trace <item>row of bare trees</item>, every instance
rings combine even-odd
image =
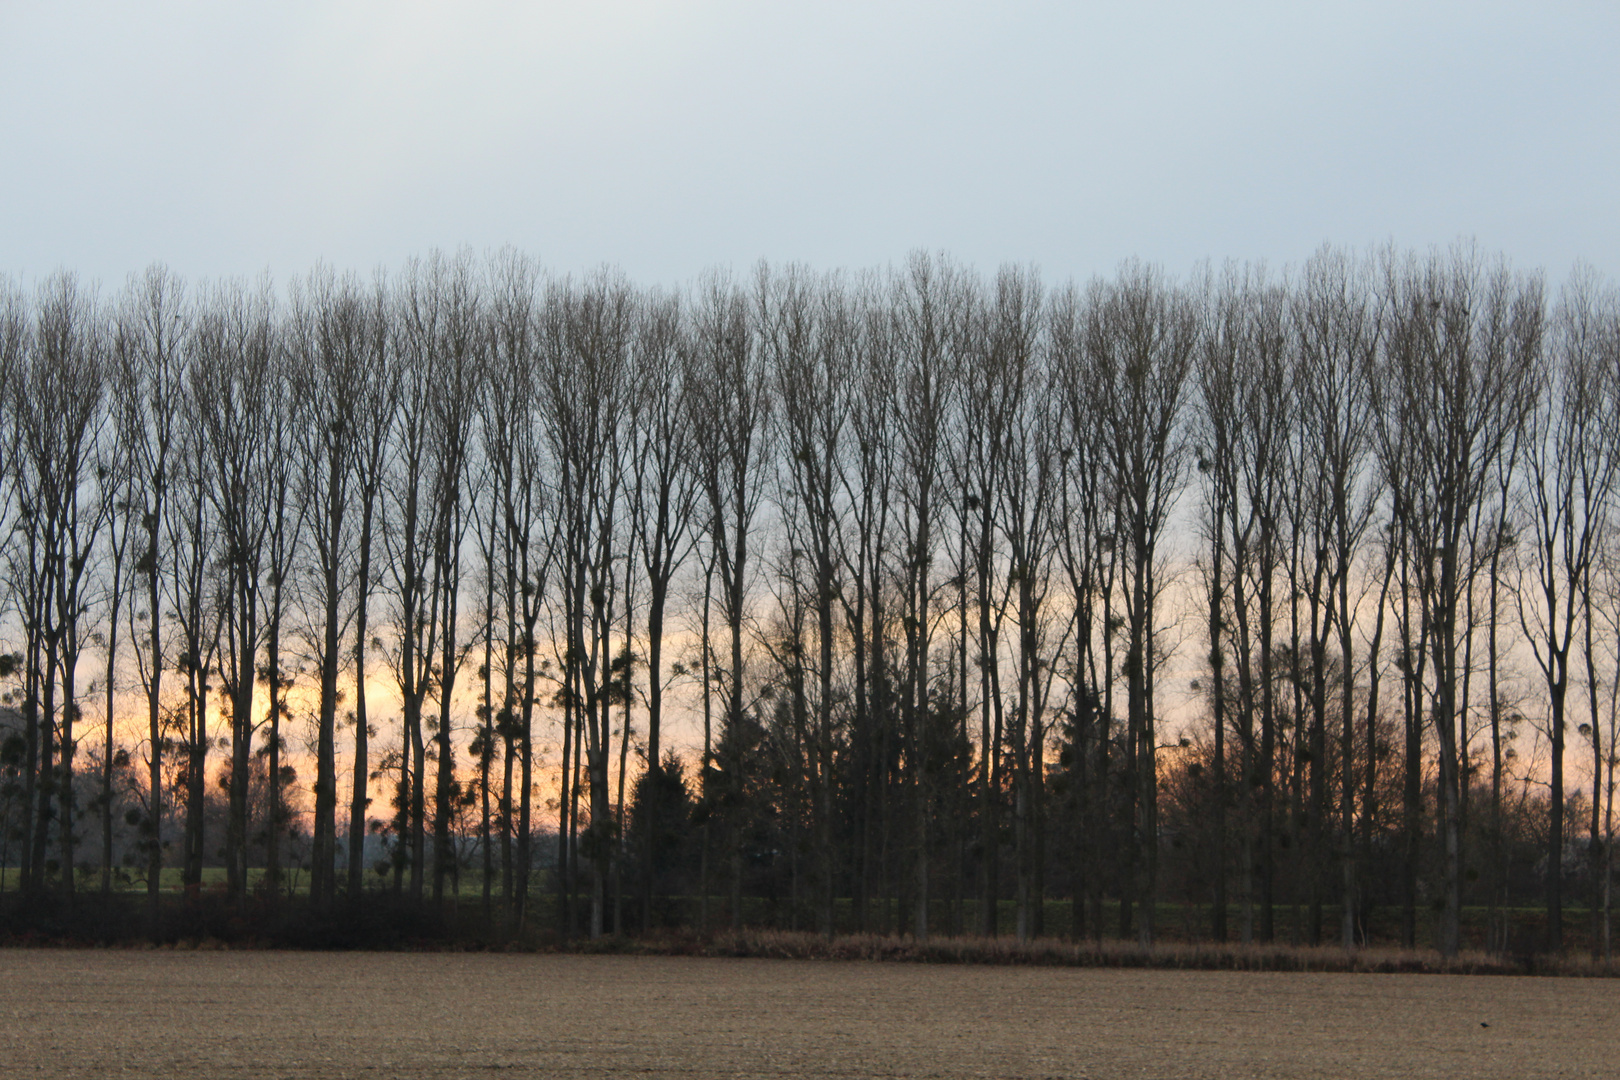
[[[1580,269],[1549,299],[1540,278],[1463,246],[1433,253],[1321,251],[1294,272],[1230,265],[1176,280],[1137,262],[1089,285],[1049,287],[1027,267],[983,277],[939,255],[866,275],[761,266],[746,280],[714,272],[682,292],[637,289],[615,272],[555,278],[520,254],[431,256],[369,281],[320,268],[279,294],[264,280],[192,287],[156,266],[107,300],[67,273],[0,295],[8,680],[4,857],[34,896],[140,879],[156,912],[166,865],[192,888],[221,863],[230,902],[284,902],[293,840],[316,906],[377,889],[442,906],[475,877],[486,915],[523,921],[541,888],[560,927],[598,934],[671,920],[742,922],[762,902],[817,927],[998,933],[1005,903],[1020,936],[1045,934],[1049,897],[1070,898],[1069,931],[1155,939],[1163,901],[1197,901],[1215,938],[1273,939],[1284,890],[1303,939],[1365,940],[1375,909],[1396,906],[1407,943],[1430,906],[1443,952],[1463,945],[1465,904],[1488,908],[1489,944],[1508,948],[1509,914],[1533,877],[1557,947],[1570,869],[1589,886],[1593,947],[1607,947],[1620,621],[1620,566],[1606,528],[1620,455],[1620,310],[1611,286]],[[1589,753],[1566,762],[1571,722]]]

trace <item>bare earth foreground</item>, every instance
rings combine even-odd
[[[124,1075],[176,1077],[797,1076],[1032,1077],[1612,1077],[1620,1067],[1620,980],[1351,974],[1239,973],[602,956],[475,954],[342,954],[5,950],[0,959],[0,1075],[60,1077]]]

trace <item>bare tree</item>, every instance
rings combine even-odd
[[[1354,612],[1351,601],[1351,583],[1365,535],[1371,523],[1377,493],[1365,463],[1371,451],[1371,379],[1378,335],[1376,300],[1361,266],[1344,253],[1325,247],[1306,263],[1292,322],[1299,337],[1300,449],[1316,515],[1306,524],[1318,569],[1312,579],[1312,676],[1314,731],[1312,760],[1316,775],[1312,816],[1317,854],[1322,859],[1327,818],[1326,646],[1329,635],[1336,631],[1339,650],[1340,732],[1339,837],[1341,940],[1347,949],[1354,945],[1357,897],[1355,842]],[[1320,911],[1320,890],[1316,891],[1316,911]]]
[[[1385,314],[1388,329],[1373,380],[1380,457],[1394,497],[1395,513],[1408,540],[1408,561],[1422,616],[1416,644],[1429,658],[1428,714],[1438,742],[1438,782],[1443,835],[1441,952],[1453,956],[1460,944],[1462,858],[1460,748],[1458,728],[1462,666],[1458,621],[1481,561],[1478,552],[1465,549],[1469,527],[1505,447],[1535,398],[1530,382],[1540,350],[1540,280],[1514,276],[1504,267],[1485,273],[1471,250],[1459,247],[1445,261],[1436,255],[1423,264],[1385,260]],[[1407,649],[1405,663],[1414,666],[1415,655]]]
[[[433,897],[436,904],[442,900],[446,876],[454,877],[453,887],[459,887],[459,871],[451,835],[455,789],[452,732],[452,702],[457,673],[466,653],[458,647],[458,603],[461,579],[461,551],[473,494],[469,487],[469,455],[485,360],[482,316],[470,259],[465,254],[453,262],[434,261],[427,292],[435,306],[428,343],[431,359],[430,420],[432,560],[441,648],[435,685],[439,707],[436,746]],[[420,317],[424,304],[414,306]]]
[[[129,282],[118,308],[114,341],[117,418],[121,438],[130,456],[132,516],[138,516],[142,538],[133,571],[144,579],[144,612],[132,606],[131,615],[145,628],[131,627],[137,642],[136,659],[147,711],[147,812],[140,829],[146,857],[146,885],[155,929],[163,854],[163,786],[162,675],[169,662],[162,634],[164,615],[162,583],[165,556],[174,559],[164,524],[171,514],[169,494],[175,476],[187,377],[185,345],[189,338],[188,314],[182,283],[164,268],[156,265]]]
[[[1280,535],[1285,503],[1283,469],[1294,401],[1293,370],[1289,362],[1286,293],[1268,280],[1261,267],[1242,272],[1232,271],[1216,302],[1231,358],[1231,408],[1237,423],[1230,464],[1214,463],[1228,472],[1229,498],[1225,500],[1233,564],[1231,583],[1233,651],[1237,678],[1238,733],[1241,744],[1244,823],[1241,841],[1244,878],[1244,942],[1254,938],[1257,893],[1260,938],[1269,942],[1275,934],[1275,793],[1278,728],[1273,644],[1277,618],[1276,587],[1281,562]]]
[[[355,492],[360,520],[356,541],[357,570],[354,583],[354,652],[355,740],[351,790],[347,886],[351,897],[359,898],[362,888],[370,779],[369,741],[376,732],[369,721],[366,692],[371,601],[378,575],[372,567],[379,533],[385,527],[387,509],[381,497],[387,475],[389,446],[399,399],[399,366],[390,331],[390,308],[384,282],[379,278],[369,293],[365,323],[365,346],[367,359],[362,376],[362,392],[352,415],[356,425],[356,448],[353,459]]]
[[[202,424],[180,423],[172,476],[174,492],[165,526],[171,559],[167,580],[169,606],[179,633],[173,664],[184,677],[184,698],[167,725],[177,736],[183,755],[173,781],[184,794],[185,811],[182,850],[182,883],[193,896],[200,887],[205,853],[207,763],[215,737],[209,721],[209,694],[217,689],[211,681],[220,649],[231,576],[219,566],[223,551],[215,506],[209,495],[211,465],[207,435]],[[205,407],[197,398],[207,383],[197,371],[208,307],[200,303],[188,333],[186,380],[182,392],[181,416],[200,417]]]
[[[373,405],[367,393],[376,367],[374,306],[358,280],[320,267],[293,293],[289,340],[292,398],[300,415],[291,432],[292,454],[277,455],[280,462],[295,456],[300,465],[295,496],[302,517],[309,521],[314,563],[310,638],[319,674],[316,739],[316,771],[310,895],[318,903],[331,902],[336,888],[336,719],[347,632],[357,613],[350,567],[356,562],[357,524],[354,506],[358,476],[357,457],[364,452],[363,435],[369,421],[362,411]],[[273,550],[288,551],[284,513],[277,513]],[[271,723],[276,721],[275,697],[280,679],[272,675]],[[279,740],[273,726],[271,754],[279,754]],[[283,575],[277,572],[273,582],[279,599]],[[351,865],[350,892],[359,890]],[[363,747],[366,735],[357,727],[357,745]],[[271,773],[277,775],[278,760],[273,756]],[[284,484],[284,473],[277,469],[276,479]],[[360,856],[350,847],[351,864]],[[271,823],[272,837],[280,823]]]
[[[1075,609],[1075,661],[1069,681],[1074,693],[1071,777],[1077,788],[1079,845],[1073,854],[1076,873],[1074,932],[1078,939],[1088,926],[1093,937],[1102,939],[1103,864],[1116,846],[1109,799],[1115,666],[1113,597],[1119,550],[1113,534],[1115,498],[1102,459],[1104,448],[1099,401],[1092,391],[1085,351],[1087,316],[1083,295],[1071,284],[1050,299],[1049,365],[1061,402],[1062,511],[1059,516],[1059,551]],[[1002,729],[998,692],[989,691],[995,668],[980,661],[981,679],[987,687],[981,695],[981,802],[989,803],[990,793],[999,791],[999,777],[990,772]],[[979,570],[981,641],[989,640],[988,569]],[[986,823],[984,834],[988,857],[993,857],[994,821]],[[982,933],[994,929],[987,898]],[[994,733],[990,724],[991,696],[996,699]],[[980,645],[981,654],[993,655],[996,650]]]
[[[1159,901],[1206,905],[1216,937],[1273,939],[1280,902],[1298,940],[1366,941],[1373,903],[1396,900],[1402,942],[1416,945],[1425,890],[1436,899],[1442,951],[1459,947],[1461,904],[1489,901],[1489,947],[1508,948],[1515,905],[1544,884],[1556,942],[1571,881],[1590,883],[1594,949],[1606,949],[1615,775],[1615,564],[1606,539],[1620,458],[1620,322],[1612,286],[1578,268],[1548,316],[1539,283],[1460,247],[1423,256],[1322,251],[1286,274],[1237,264],[1179,281],[1134,263],[1086,288],[1047,289],[1022,267],[984,279],[941,256],[916,254],[895,269],[849,277],[763,264],[745,282],[715,273],[683,293],[640,292],[613,271],[550,282],[521,254],[430,256],[373,283],[318,268],[280,298],[263,285],[225,282],[189,302],[176,277],[153,267],[106,308],[65,273],[25,292],[0,284],[0,621],[11,637],[0,670],[18,719],[0,718],[0,863],[19,854],[34,903],[86,880],[89,817],[99,816],[102,891],[118,892],[117,858],[143,864],[154,931],[166,860],[193,897],[222,852],[231,899],[244,905],[262,856],[272,899],[302,904],[283,869],[310,863],[312,907],[337,899],[340,771],[353,706],[346,893],[363,904],[369,832],[390,841],[395,892],[454,905],[461,870],[482,862],[486,921],[521,929],[536,876],[534,798],[556,802],[558,926],[597,935],[667,918],[674,838],[690,827],[697,918],[707,927],[714,879],[730,920],[925,934],[976,928],[1044,934],[1050,880],[1073,898],[1072,934],[1102,936],[1105,902],[1119,897],[1119,935],[1152,942]],[[1202,715],[1183,714],[1163,675],[1193,623],[1209,642],[1194,684]],[[366,708],[378,652],[400,688],[401,726],[380,739]],[[702,706],[701,795],[693,807],[671,715]],[[1197,464],[1202,498],[1193,535],[1176,509]],[[394,797],[393,822],[367,819],[373,783]],[[1514,656],[1537,660],[1537,686],[1520,691]],[[1534,756],[1514,754],[1526,715],[1537,730]],[[287,749],[294,715],[310,752]]]
[[[1593,948],[1606,962],[1613,959],[1613,898],[1615,819],[1614,805],[1620,760],[1620,679],[1614,676],[1620,669],[1620,566],[1616,565],[1616,546],[1608,538],[1601,547],[1595,576],[1598,584],[1593,611],[1603,622],[1605,631],[1599,639],[1606,649],[1611,672],[1603,717],[1592,724],[1595,729],[1601,721],[1605,742],[1595,783],[1601,796],[1601,857],[1598,904],[1598,935]],[[1620,323],[1611,307],[1609,322],[1610,348],[1620,347]]]
[[[990,306],[986,346],[977,354],[990,360],[1006,406],[1006,467],[995,498],[999,528],[1006,541],[1008,589],[1012,592],[1018,628],[1015,708],[1012,726],[1014,765],[1014,827],[1017,867],[1017,929],[1020,940],[1044,934],[1045,853],[1044,842],[1048,706],[1060,657],[1066,651],[1073,615],[1055,613],[1049,601],[1052,583],[1059,472],[1057,410],[1042,389],[1046,383],[1043,294],[1037,277],[1031,271],[1005,267],[997,277]]]
[[[1003,748],[1007,733],[1003,688],[1001,632],[1009,611],[1008,597],[1013,584],[1000,551],[1001,500],[1004,496],[1018,408],[1022,405],[1032,344],[1026,309],[1017,311],[1013,349],[987,324],[995,318],[993,305],[974,295],[966,338],[967,354],[963,363],[961,401],[951,465],[957,490],[953,508],[958,518],[961,571],[958,604],[976,611],[972,656],[964,665],[978,668],[979,730],[978,796],[980,860],[980,933],[991,937],[999,930],[1000,862],[999,844],[1004,808]],[[971,577],[973,600],[965,595]],[[1022,883],[1022,846],[1020,842],[1020,887]]]
[[[434,420],[434,398],[440,392],[435,363],[444,303],[442,261],[437,255],[428,266],[412,262],[396,290],[389,314],[391,352],[397,356],[396,408],[382,493],[384,506],[382,537],[391,593],[395,634],[386,651],[402,698],[402,729],[395,800],[394,890],[400,892],[405,867],[410,867],[410,896],[420,902],[425,882],[426,758],[423,712],[428,695],[433,692],[443,624],[439,616],[445,561],[438,560],[437,441]]]
[[[785,514],[795,596],[806,596],[814,618],[815,659],[810,667],[817,682],[808,733],[800,731],[815,862],[815,908],[818,930],[828,938],[833,934],[836,867],[833,841],[835,616],[839,589],[838,561],[843,542],[838,473],[853,389],[854,341],[853,313],[838,280],[815,280],[804,268],[792,267],[773,275],[763,267],[757,295],[762,345],[773,376],[783,473],[778,480],[778,500]],[[797,580],[800,561],[808,567],[809,580]],[[804,668],[802,650],[794,657],[800,671]],[[808,720],[810,708],[796,708]]]
[[[721,605],[730,640],[730,662],[725,674],[727,702],[720,757],[730,837],[731,919],[734,930],[742,926],[743,823],[738,813],[748,762],[743,753],[747,709],[744,664],[744,624],[747,617],[750,565],[750,539],[763,495],[770,460],[769,426],[772,404],[767,369],[754,340],[747,298],[727,277],[715,273],[704,281],[694,302],[692,386],[697,406],[699,463],[709,534],[721,587]]]
[[[1154,681],[1157,658],[1153,618],[1161,586],[1157,561],[1171,510],[1180,492],[1188,460],[1183,404],[1198,334],[1198,317],[1194,299],[1167,283],[1156,269],[1128,263],[1113,282],[1095,282],[1090,292],[1086,348],[1091,382],[1103,402],[1102,422],[1110,433],[1101,457],[1117,499],[1118,529],[1129,558],[1121,578],[1128,642],[1123,667],[1128,693],[1128,785],[1134,792],[1137,829],[1134,896],[1143,905],[1138,937],[1145,945],[1153,942],[1158,854],[1156,739]]]
[[[946,461],[946,440],[958,382],[958,356],[966,283],[947,261],[916,252],[893,282],[896,357],[896,414],[900,541],[902,548],[898,574],[905,656],[900,679],[900,711],[909,772],[912,820],[913,930],[922,941],[929,935],[930,771],[926,730],[930,712],[929,651],[932,639],[933,557],[943,516],[938,488]]]
[[[593,868],[590,933],[594,939],[604,932],[605,900],[613,839],[609,779],[611,737],[609,688],[614,618],[612,596],[618,513],[622,500],[623,414],[627,390],[628,354],[633,327],[633,297],[623,279],[603,272],[580,286],[560,283],[548,301],[550,319],[542,368],[544,422],[550,455],[558,472],[559,560],[563,581],[566,643],[564,655],[565,724],[584,737],[574,750],[585,758],[591,821],[585,844]]]
[[[849,422],[850,447],[837,476],[851,520],[839,559],[849,578],[849,585],[839,597],[852,646],[854,701],[851,738],[857,842],[854,900],[857,930],[872,929],[872,901],[885,880],[890,820],[888,797],[890,751],[893,737],[890,662],[886,641],[888,600],[885,577],[890,560],[897,481],[895,418],[897,403],[896,332],[878,282],[868,277],[854,288],[855,390]]]
[[[108,365],[108,339],[99,306],[71,275],[56,274],[41,284],[34,306],[33,346],[16,357],[10,412],[17,426],[20,507],[29,541],[30,561],[23,599],[31,633],[30,678],[36,689],[28,698],[29,731],[38,730],[38,783],[30,865],[33,889],[44,889],[51,800],[55,798],[62,894],[71,901],[74,891],[75,814],[74,796],[75,722],[80,711],[76,669],[86,641],[87,586],[92,552],[105,519],[106,501],[96,487],[107,478],[96,469]]]
[[[1211,778],[1215,844],[1215,867],[1211,920],[1214,940],[1227,940],[1227,812],[1229,795],[1226,754],[1226,730],[1228,726],[1227,672],[1228,611],[1236,594],[1236,603],[1242,603],[1242,566],[1227,571],[1236,547],[1246,538],[1229,534],[1228,517],[1240,497],[1239,444],[1242,422],[1238,358],[1243,353],[1245,304],[1230,266],[1215,293],[1204,301],[1205,320],[1196,370],[1199,395],[1195,419],[1196,465],[1204,480],[1204,506],[1199,522],[1208,553],[1199,559],[1206,596],[1213,732],[1213,754]],[[1252,939],[1252,856],[1245,838],[1243,849],[1245,892],[1244,940]],[[1252,740],[1243,741],[1246,751]]]
[[[653,779],[646,787],[642,881],[642,929],[650,930],[655,895],[661,818],[659,802],[664,787],[662,727],[665,674],[662,658],[671,582],[693,547],[692,527],[700,495],[694,463],[694,404],[688,384],[689,344],[679,298],[654,294],[644,299],[639,310],[634,342],[630,419],[630,522],[649,588],[647,623],[647,770]]]
[[[504,690],[503,699],[506,749],[502,804],[503,839],[512,832],[512,759],[515,748],[519,764],[516,863],[505,883],[504,893],[521,923],[524,914],[531,867],[531,822],[533,783],[533,718],[536,701],[537,661],[536,625],[546,598],[552,547],[552,527],[546,516],[548,502],[546,464],[541,433],[540,322],[536,307],[538,275],[533,263],[512,251],[500,253],[492,268],[490,308],[490,373],[481,428],[500,522],[501,592],[505,618]]]
[[[271,520],[269,471],[274,459],[270,436],[272,405],[281,395],[274,309],[266,281],[253,293],[238,285],[224,285],[205,305],[194,330],[196,361],[191,370],[192,399],[199,428],[200,481],[213,508],[225,575],[221,625],[227,641],[221,672],[231,715],[230,809],[226,843],[229,893],[233,899],[244,900],[247,888],[249,825],[248,787],[253,739],[258,726],[253,717],[258,662],[265,629],[262,613],[263,561]]]
[[[1534,545],[1529,567],[1535,578],[1528,596],[1520,595],[1520,619],[1547,687],[1551,752],[1551,814],[1548,860],[1548,943],[1554,950],[1562,945],[1562,871],[1565,840],[1565,749],[1568,724],[1566,717],[1571,649],[1576,643],[1578,619],[1591,627],[1591,581],[1614,484],[1616,458],[1606,434],[1614,427],[1608,414],[1614,403],[1608,384],[1613,372],[1604,369],[1595,283],[1579,274],[1564,288],[1553,320],[1546,366],[1539,365],[1539,322],[1519,330],[1529,338],[1524,343],[1537,378],[1527,419],[1523,516]],[[1596,726],[1586,728],[1600,760],[1601,743]],[[1486,326],[1485,345],[1497,345],[1496,326]],[[1486,317],[1510,318],[1517,313],[1492,311]],[[1526,320],[1539,317],[1539,310],[1519,315]],[[1602,772],[1594,760],[1594,778]],[[1512,347],[1511,338],[1497,347]],[[1590,668],[1592,649],[1585,650]],[[1589,671],[1587,681],[1597,693]]]
[[[106,655],[104,675],[105,715],[101,765],[102,783],[98,801],[102,825],[101,890],[104,897],[111,896],[114,876],[114,778],[118,771],[120,750],[116,745],[116,717],[120,622],[131,585],[133,544],[141,521],[133,496],[132,450],[120,420],[121,408],[118,332],[110,327],[109,350],[104,374],[107,381],[107,416],[98,453],[97,473],[101,480],[102,512],[107,523],[105,601],[105,620],[97,633]]]

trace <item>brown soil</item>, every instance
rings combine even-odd
[[[1138,970],[562,955],[0,950],[0,1072],[7,1076],[322,1077],[602,1076],[1255,1077],[1576,1077],[1613,1075],[1619,1050],[1620,981],[1505,977]]]

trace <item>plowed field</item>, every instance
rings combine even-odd
[[[357,1077],[398,1078],[518,1076],[654,1077],[885,1076],[926,1077],[1598,1077],[1620,1070],[1620,980],[1394,975],[1228,973],[590,956],[455,954],[342,954],[8,950],[0,953],[0,1074],[9,1077]]]

